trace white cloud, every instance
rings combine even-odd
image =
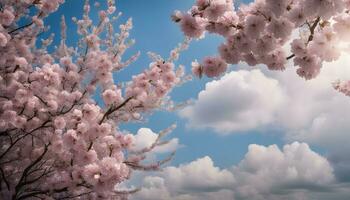
[[[243,131],[269,124],[275,120],[277,110],[283,101],[284,96],[282,90],[278,84],[278,81],[267,77],[258,70],[248,71],[242,71],[228,73],[219,80],[212,81],[206,84],[205,90],[201,91],[198,96],[198,100],[193,105],[186,108],[180,112],[181,116],[189,119],[190,123],[189,126],[197,128],[202,127],[207,127],[212,128],[219,133],[226,133],[238,131]]]
[[[233,173],[237,181],[237,185],[235,187],[236,194],[239,198],[246,199],[277,199],[287,197],[287,199],[298,198],[311,191],[326,187],[329,184],[333,183],[335,179],[333,174],[333,170],[327,159],[312,151],[307,144],[295,142],[289,145],[285,145],[281,151],[275,144],[267,147],[256,145],[250,145],[248,152],[239,164],[233,168]],[[301,192],[300,190],[304,190],[306,192]]]
[[[215,191],[219,189],[225,189],[229,187],[233,184],[234,180],[232,175],[229,171],[225,170],[221,170],[217,167],[215,167],[213,162],[210,157],[205,157],[190,163],[186,165],[181,165],[178,167],[168,167],[164,169],[162,175],[165,179],[170,189],[184,192],[188,190],[203,191],[201,190],[210,191]]]
[[[350,56],[343,54],[338,61],[330,63],[325,63],[319,76],[312,80],[306,81],[297,75],[295,67],[290,66],[283,72],[268,71],[264,66],[259,70],[232,72],[228,74],[220,80],[208,83],[206,89],[202,91],[192,107],[187,107],[180,115],[187,118],[189,127],[202,127],[211,128],[220,133],[235,133],[242,130],[249,131],[257,131],[262,130],[262,124],[266,127],[279,127],[286,141],[303,141],[326,149],[330,159],[334,165],[338,179],[345,177],[350,182],[350,160],[348,154],[350,147],[347,143],[349,136],[350,125],[349,121],[350,117],[350,98],[336,91],[332,87],[332,82],[339,80],[350,80]],[[247,78],[238,78],[240,74],[246,74],[241,77],[258,77],[259,80],[266,80],[257,83]],[[250,113],[249,117],[243,120],[238,117],[242,113]],[[257,89],[265,93],[245,93],[245,91],[251,91]],[[256,100],[262,102],[259,107],[253,102]],[[263,83],[265,82],[274,82],[273,86]],[[250,95],[241,95],[241,93]],[[263,101],[267,99],[271,101]]]
[[[210,200],[214,199],[223,200],[245,199],[256,200],[268,200],[293,199],[297,200],[308,199],[322,199],[322,195],[326,196],[330,199],[341,199],[346,196],[346,189],[342,188],[335,190],[338,186],[333,175],[333,170],[327,159],[312,151],[307,144],[295,142],[293,144],[285,145],[281,151],[275,144],[267,147],[258,145],[250,145],[247,153],[244,158],[238,165],[228,169],[219,169],[209,157],[204,157],[187,164],[183,164],[178,167],[167,167],[161,172],[156,173],[152,176],[148,176],[143,179],[143,187],[141,191],[133,196],[132,199],[143,200],[166,200],[170,199],[181,200]]]
[[[210,157],[203,157],[190,163],[181,165],[178,167],[167,167],[165,168],[154,176],[148,176],[143,179],[143,187],[141,191],[133,196],[133,199],[144,200],[166,200],[171,199],[184,200],[207,199],[212,199],[215,195],[215,199],[223,200],[232,199],[233,195],[232,191],[230,189],[234,183],[233,173],[226,169],[222,170],[215,166]]]
[[[335,173],[338,179],[345,181],[350,181],[350,159],[348,155],[350,147],[347,143],[349,136],[350,125],[349,121],[350,117],[350,98],[336,91],[332,88],[331,83],[338,79],[345,80],[350,80],[350,57],[344,54],[338,61],[325,64],[320,75],[315,80],[305,81],[295,75],[294,70],[289,69],[284,73],[275,73],[271,75],[279,81],[281,86],[285,88],[285,92],[288,96],[284,105],[279,111],[278,116],[278,120],[274,123],[284,125],[285,137],[288,141],[298,140],[322,147],[327,150],[328,157],[335,169]]]
[[[350,102],[349,98],[339,93],[333,89],[331,83],[338,79],[346,80],[350,78],[350,67],[347,66],[350,61],[350,56],[343,55],[338,61],[331,63],[326,63],[322,70],[321,74],[315,79],[306,81],[295,74],[295,68],[290,67],[285,72],[273,72],[264,70],[264,73],[257,69],[250,71],[241,70],[237,72],[231,72],[227,74],[219,80],[214,80],[208,83],[205,89],[199,93],[198,98],[193,105],[186,108],[180,112],[180,116],[187,118],[189,127],[201,127],[212,128],[220,133],[233,133],[244,130],[248,131],[259,128],[263,125],[273,125],[282,126],[295,139],[309,139],[306,141],[320,140],[330,142],[318,136],[331,135],[322,133],[335,130],[343,136],[344,130],[349,130],[350,123],[346,123],[350,116]]]
[[[158,134],[154,133],[151,129],[147,128],[140,128],[137,133],[134,137],[135,140],[133,150],[137,151],[142,149],[150,147],[156,140],[158,136]],[[173,138],[166,144],[159,146],[155,147],[155,149],[151,152],[154,153],[167,153],[175,151],[180,145],[179,146],[179,142],[178,138]]]

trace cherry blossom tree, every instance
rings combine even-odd
[[[236,9],[233,0],[198,0],[188,12],[175,11],[172,17],[173,21],[179,24],[184,34],[189,37],[197,39],[203,38],[206,32],[217,34],[226,39],[218,48],[219,56],[208,57],[201,63],[193,62],[192,70],[195,75],[200,77],[204,74],[209,77],[216,77],[225,72],[228,64],[236,64],[242,61],[253,67],[258,64],[264,64],[271,70],[284,70],[288,61],[292,62],[297,67],[296,74],[308,80],[314,78],[319,74],[323,63],[337,60],[343,52],[349,52],[350,32],[350,0],[256,0],[246,5],[241,5]],[[334,87],[345,94],[350,95],[350,82],[335,82]]]
[[[61,22],[61,42],[53,53],[46,49],[52,42],[53,36],[39,42],[42,33],[48,30],[43,20],[58,8],[65,0],[0,0],[0,7],[0,199],[124,199],[126,195],[135,191],[119,191],[116,186],[129,178],[133,170],[156,170],[171,158],[173,154],[163,160],[149,164],[141,163],[145,158],[146,153],[152,151],[155,147],[167,143],[160,138],[172,130],[173,126],[160,132],[157,140],[149,147],[136,151],[132,151],[133,135],[119,129],[121,124],[132,121],[139,122],[145,115],[157,109],[169,108],[171,104],[168,94],[173,88],[186,80],[183,67],[175,67],[174,62],[178,57],[180,52],[186,48],[189,40],[186,40],[172,51],[169,59],[164,59],[153,53],[149,54],[153,60],[149,67],[126,83],[117,82],[113,75],[129,65],[137,59],[138,53],[126,60],[122,59],[125,52],[134,42],[128,38],[132,23],[131,19],[120,26],[120,32],[116,35],[112,25],[119,15],[115,13],[116,8],[113,0],[107,0],[107,9],[99,9],[99,21],[95,24],[90,17],[90,2],[85,0],[83,19],[72,18],[78,28],[77,33],[80,37],[77,47],[71,47],[66,44],[66,26],[64,16]],[[103,104],[96,103],[96,95],[103,99]]]

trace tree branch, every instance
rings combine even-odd
[[[315,30],[321,19],[319,16],[311,26],[309,23],[307,23],[310,30],[310,34],[308,38],[307,44],[313,40]],[[291,54],[290,56],[286,57],[286,60],[289,60],[295,57],[295,54]]]
[[[120,109],[128,103],[133,97],[134,96],[132,96],[128,98],[122,103],[118,106],[117,107],[111,106],[106,112],[103,116],[99,123],[101,125],[106,118],[114,112]]]
[[[24,185],[25,186],[27,183],[27,181],[25,181],[26,178],[31,169],[37,164],[41,161],[47,152],[50,144],[46,144],[43,153],[35,160],[29,165],[25,168],[20,179],[15,187],[15,194],[13,195],[13,199],[16,199],[18,194]],[[18,198],[21,199],[21,198],[22,197]]]

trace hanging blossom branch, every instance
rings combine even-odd
[[[180,52],[187,48],[190,40],[187,39],[172,51],[168,60],[152,54],[152,63],[142,73],[134,75],[129,82],[117,82],[112,76],[135,61],[139,57],[139,52],[124,60],[124,52],[135,43],[128,38],[132,25],[131,19],[119,26],[120,32],[116,35],[113,26],[120,14],[115,14],[115,4],[113,0],[107,0],[107,10],[99,10],[99,18],[96,24],[90,17],[91,8],[88,0],[84,3],[82,19],[72,18],[78,28],[77,33],[80,39],[77,47],[70,47],[65,43],[69,36],[66,33],[67,27],[64,16],[61,20],[61,41],[53,53],[47,50],[54,39],[54,35],[42,40],[41,45],[36,42],[44,31],[48,31],[43,20],[53,12],[57,10],[64,0],[44,0],[22,1],[3,0],[0,4],[0,154],[0,199],[98,199],[110,199],[123,198],[138,190],[116,191],[115,186],[127,180],[134,170],[157,170],[174,156],[173,152],[165,159],[147,165],[142,163],[147,153],[168,142],[159,140],[166,134],[160,133],[158,138],[152,146],[139,152],[133,152],[134,138],[132,134],[127,134],[119,128],[121,124],[132,121],[139,122],[143,117],[156,109],[164,109],[169,100],[169,92],[175,87],[187,80],[183,67],[176,67],[174,63],[177,59]],[[99,104],[95,101],[97,95],[104,101]]]
[[[209,77],[220,77],[227,69],[227,64],[237,64],[240,62],[245,62],[251,66],[262,64],[266,65],[270,70],[284,70],[288,61],[293,59],[294,66],[297,66],[297,74],[302,77],[308,80],[314,78],[319,74],[324,62],[331,62],[339,59],[341,52],[340,43],[346,43],[350,42],[348,34],[350,30],[349,21],[350,17],[349,13],[350,5],[348,0],[329,1],[307,0],[281,0],[277,1],[271,0],[257,0],[247,5],[242,5],[236,8],[233,0],[197,0],[190,10],[186,12],[175,11],[172,18],[174,22],[178,23],[183,33],[188,37],[198,39],[204,37],[206,32],[217,34],[225,38],[225,42],[219,46],[219,56],[206,57],[201,63],[193,62],[192,69],[194,74],[198,77],[205,75]],[[300,32],[300,36],[295,38],[293,33]],[[286,46],[291,46],[291,52],[286,51]]]

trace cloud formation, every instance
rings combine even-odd
[[[256,145],[250,145],[247,153],[242,161],[238,165],[233,168],[233,173],[237,181],[236,189],[236,196],[242,199],[280,199],[282,198],[291,199],[297,196],[303,195],[326,188],[329,184],[333,183],[335,179],[333,174],[333,170],[329,162],[323,157],[315,152],[312,151],[306,143],[300,143],[296,142],[284,146],[281,151],[275,144],[267,147]],[[304,194],[298,190],[304,190],[305,194]]]
[[[135,140],[133,150],[136,151],[141,150],[141,149],[150,147],[156,140],[158,136],[158,134],[154,133],[151,129],[147,128],[140,128],[137,133],[134,137]],[[158,154],[163,153],[167,153],[175,151],[180,145],[179,144],[179,139],[177,138],[172,138],[167,144],[155,147],[155,149],[150,153]]]
[[[295,142],[291,144],[285,145],[281,151],[275,144],[267,147],[253,144],[249,146],[248,151],[244,158],[239,164],[228,169],[220,169],[216,167],[210,157],[204,157],[187,164],[180,165],[179,167],[167,167],[161,172],[157,173],[153,176],[148,176],[143,179],[143,187],[141,191],[133,196],[133,199],[144,200],[164,200],[168,199],[185,200],[194,200],[198,199],[207,200],[215,199],[224,200],[239,199],[262,200],[286,199],[290,200],[313,199],[322,195],[322,191],[333,190],[336,186],[333,169],[328,161],[323,157],[310,149],[308,144]],[[341,199],[341,194],[333,193],[328,193],[330,198]]]
[[[203,127],[212,128],[219,133],[226,134],[232,132],[249,130],[255,128],[271,123],[275,121],[277,109],[281,106],[284,97],[282,89],[279,85],[278,81],[274,79],[266,77],[260,70],[247,71],[241,70],[242,71],[228,73],[219,80],[212,81],[206,84],[205,90],[201,91],[198,96],[198,100],[196,100],[195,104],[188,107],[181,111],[179,115],[190,120],[189,126],[195,128]]]
[[[286,141],[301,141],[327,149],[328,157],[334,167],[337,178],[346,181],[350,181],[350,159],[348,155],[350,148],[345,138],[349,138],[350,122],[350,98],[332,89],[332,82],[339,80],[350,80],[349,56],[344,54],[337,62],[325,63],[319,76],[312,80],[306,81],[296,75],[295,68],[289,67],[285,72],[275,72],[266,70],[264,66],[259,70],[231,72],[220,79],[210,82],[200,94],[194,104],[184,109],[180,115],[188,120],[188,126],[194,128],[203,127],[212,129],[221,134],[233,134],[242,131],[256,131],[267,130],[271,127],[278,127]],[[263,91],[261,92],[248,92],[250,91]],[[241,118],[238,116],[246,116]]]

